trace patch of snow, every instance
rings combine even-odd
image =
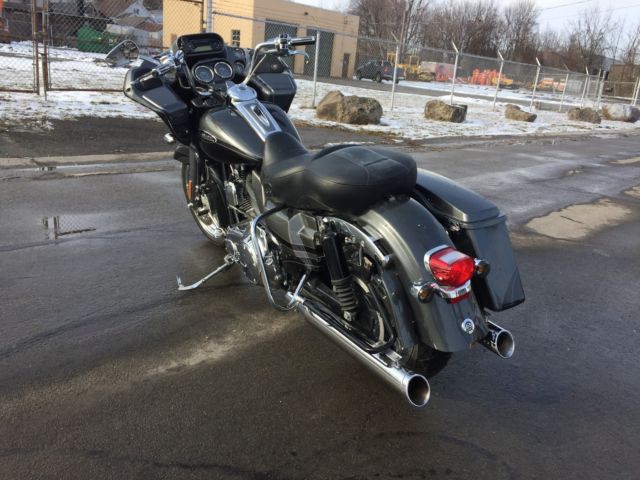
[[[456,136],[527,135],[574,132],[612,133],[623,130],[637,130],[640,125],[602,120],[600,125],[567,120],[566,114],[548,111],[537,111],[538,117],[532,124],[504,119],[505,101],[497,102],[495,112],[492,107],[494,88],[475,85],[457,84],[454,102],[468,105],[467,121],[460,124],[431,121],[424,118],[423,110],[426,102],[437,97],[448,103],[450,84],[434,82],[402,82],[406,86],[442,91],[431,96],[402,93],[396,93],[394,109],[390,110],[391,92],[367,89],[364,81],[362,87],[338,85],[318,81],[316,99],[320,99],[330,91],[338,89],[344,94],[372,97],[378,100],[385,110],[380,125],[355,126],[317,119],[315,109],[309,108],[313,94],[311,81],[298,79],[298,93],[288,115],[295,121],[329,127],[339,126],[347,130],[384,133],[393,136],[398,140]],[[52,91],[48,93],[46,98],[32,94],[0,92],[0,124],[13,125],[37,124],[47,127],[49,120],[78,118],[84,116],[142,118],[158,118],[154,113],[130,100],[119,92]],[[111,68],[102,61],[105,55],[66,48],[49,48],[52,83],[56,88],[92,88],[121,90],[127,68]],[[0,87],[24,86],[25,78],[31,78],[32,60],[32,42],[14,42],[9,44],[0,44],[0,63],[4,68],[0,83]],[[499,95],[521,100],[528,98],[527,94],[515,91],[501,91]],[[483,98],[474,98],[483,92]],[[20,80],[20,85],[10,83]]]

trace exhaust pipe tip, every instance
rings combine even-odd
[[[515,350],[515,341],[513,336],[508,330],[502,330],[497,333],[495,340],[496,349],[496,353],[501,357],[505,359],[511,358]]]
[[[429,401],[431,392],[429,382],[424,376],[417,374],[413,374],[406,381],[405,393],[406,397],[413,407],[424,407]]]
[[[485,338],[480,341],[482,345],[502,358],[507,359],[511,358],[515,350],[515,341],[513,335],[507,330],[492,322],[487,321],[487,325],[489,329],[489,332]]]

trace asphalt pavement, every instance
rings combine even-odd
[[[159,153],[157,161],[8,169],[0,170],[0,479],[102,478],[395,479],[636,479],[640,474],[640,401],[638,299],[640,295],[640,136],[613,136],[537,141],[477,141],[433,148],[423,145],[398,147],[416,156],[419,165],[455,179],[487,196],[507,214],[527,298],[526,303],[492,318],[512,331],[517,341],[513,359],[503,360],[480,347],[454,355],[448,367],[431,381],[432,399],[426,408],[417,410],[295,314],[272,311],[262,290],[245,282],[237,270],[229,271],[195,292],[181,293],[176,290],[176,274],[187,281],[201,277],[221,262],[224,252],[206,242],[189,215],[180,188],[177,164]]]

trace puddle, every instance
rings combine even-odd
[[[633,187],[630,189],[624,192],[625,194],[630,196],[636,198],[640,199],[640,185]]]
[[[612,164],[625,165],[631,164],[640,163],[640,157],[632,157],[634,158],[622,159],[613,161]]]
[[[533,219],[526,224],[528,228],[540,234],[558,239],[571,240],[578,240],[602,230],[609,226],[618,224],[632,214],[632,210],[625,206],[613,202],[607,199],[603,199],[593,203],[587,204],[572,205],[559,211],[553,212],[545,216]]]
[[[66,236],[75,235],[96,230],[96,228],[88,225],[80,218],[69,215],[70,216],[62,216],[42,217],[42,223],[44,231],[45,240],[56,239]]]

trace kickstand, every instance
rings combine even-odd
[[[236,262],[235,258],[231,255],[226,255],[224,259],[224,263],[213,271],[204,277],[200,280],[190,285],[186,286],[182,284],[181,278],[177,275],[178,290],[183,291],[192,290],[197,288],[213,277],[225,271],[235,264]]]

